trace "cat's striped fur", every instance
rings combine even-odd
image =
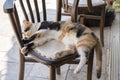
[[[66,48],[66,50],[60,52],[56,52],[58,53],[56,58],[59,58],[60,55],[65,55],[69,53],[73,53],[74,54],[77,50],[77,52],[80,56],[80,61],[77,67],[74,71],[74,73],[78,73],[81,69],[86,63],[88,60],[90,53],[90,52],[94,47],[96,51],[96,63],[97,77],[100,78],[101,74],[102,58],[102,50],[101,45],[98,38],[96,36],[91,29],[90,29],[85,26],[78,23],[74,23],[67,21],[69,22],[50,22],[46,21],[41,23],[41,27],[39,28],[40,30],[35,29],[37,30],[37,31],[33,33],[32,29],[33,29],[32,23],[28,22],[29,21],[24,21],[25,31],[26,29],[25,33],[29,33],[29,36],[27,35],[29,38],[27,40],[23,40],[23,41],[26,45],[27,42],[27,46],[26,46],[22,48],[22,52],[25,53],[29,51],[31,49],[35,48],[37,46],[42,45],[46,42],[53,39],[60,41],[65,44]],[[44,29],[45,27],[49,29]],[[26,30],[27,28],[28,30]],[[29,26],[29,29],[28,28]]]

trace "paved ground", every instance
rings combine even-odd
[[[8,16],[7,14],[4,14],[3,9],[2,7],[5,0],[1,0],[0,5],[0,80],[18,80],[19,57],[18,52],[18,47],[12,30],[11,25],[9,21]],[[49,80],[49,69],[45,66],[41,64],[35,63],[26,63],[25,66],[25,80]],[[86,80],[86,70],[87,66],[84,67],[80,73],[76,75],[74,74],[73,73],[74,68],[75,70],[76,65],[71,65],[65,64],[67,65],[62,66],[62,73],[61,75],[57,75],[57,80]],[[102,76],[100,80],[108,80],[109,71],[108,65],[109,67],[109,61],[110,41],[110,31],[111,33],[110,27],[106,27],[105,30],[105,45],[103,49],[103,65]],[[95,65],[94,63],[93,74],[93,80],[97,80],[96,76]],[[92,29],[95,30],[96,34],[99,34],[99,28],[95,27]],[[53,3],[52,3],[47,0],[48,1],[47,3],[49,6],[50,10],[52,8],[49,4],[55,4]]]
[[[120,49],[119,51],[120,45],[120,12],[117,12],[116,14],[116,18],[114,23],[112,24],[115,25],[111,27],[111,55],[110,62],[111,60],[110,65],[111,65],[110,68],[110,73],[111,77],[110,75],[110,80],[120,80],[120,52],[119,54]]]

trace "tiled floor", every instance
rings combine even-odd
[[[12,30],[10,22],[9,23],[8,15],[3,13],[3,7],[2,7],[5,0],[1,0],[0,5],[0,37],[0,80],[18,80],[18,74],[19,62],[18,47]],[[25,80],[49,80],[49,69],[45,66],[41,64],[35,63],[26,63],[25,66]],[[109,72],[109,64],[110,48],[111,32],[111,28],[109,27],[105,27],[105,45],[103,49],[103,65],[102,76],[100,80],[108,80]],[[73,71],[77,65],[71,65],[65,64],[67,65],[62,66],[62,73],[61,75],[57,75],[57,80],[86,80],[86,72],[87,66],[85,66],[79,74],[73,74]],[[96,76],[95,63],[94,61],[93,74],[93,80],[97,80]],[[99,28],[98,27],[94,27],[93,29],[96,33],[98,36],[99,32]],[[48,5],[49,5],[49,8],[53,8],[51,6],[51,4],[53,4],[56,2],[53,3],[48,0],[46,0]],[[115,23],[112,27],[115,25],[116,25]]]

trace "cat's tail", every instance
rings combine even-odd
[[[100,78],[101,77],[102,67],[102,47],[100,42],[99,40],[95,48],[96,52],[96,68],[97,74],[97,78]]]

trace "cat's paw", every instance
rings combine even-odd
[[[23,47],[21,50],[22,53],[25,54],[29,51],[28,50],[27,47]]]
[[[24,38],[25,39],[22,39],[23,44],[26,44],[30,42],[29,40]]]
[[[56,58],[59,58],[63,56],[63,53],[61,52],[56,52]]]
[[[74,72],[74,74],[78,74],[80,71],[81,70],[75,69]]]

